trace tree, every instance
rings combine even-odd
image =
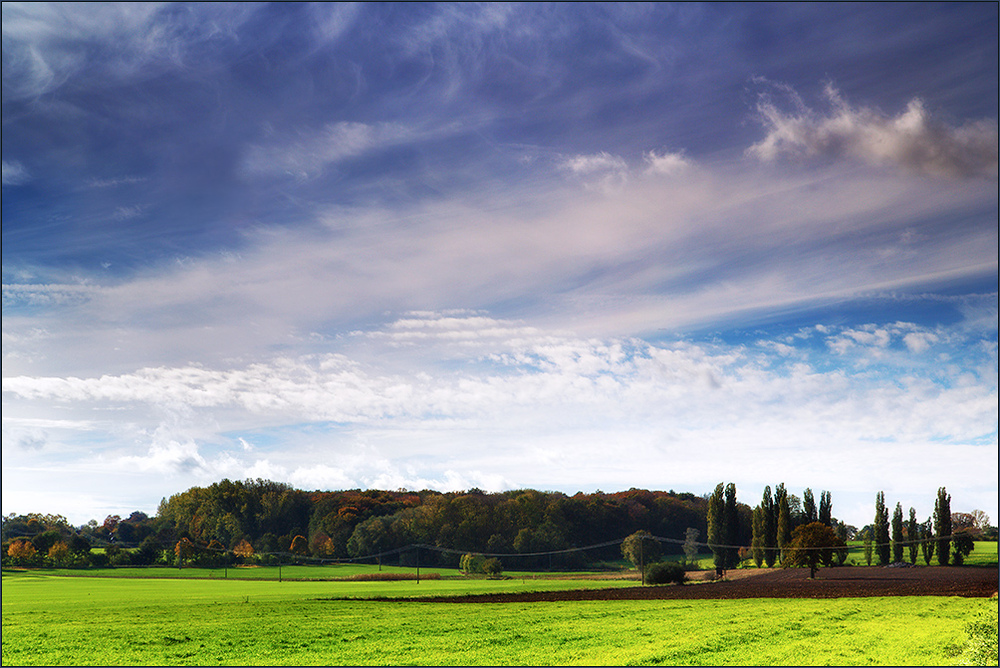
[[[33,544],[27,540],[19,539],[12,542],[8,548],[7,553],[9,557],[13,560],[16,565],[29,565],[35,558],[37,551]]]
[[[916,516],[916,511],[912,506],[909,510],[909,517],[906,528],[908,543],[909,560],[911,564],[916,564],[919,550],[919,525]]]
[[[765,544],[765,512],[762,505],[759,505],[754,508],[753,515],[753,529],[751,545],[753,559],[758,569],[764,564]]]
[[[776,507],[771,494],[770,486],[766,486],[762,498],[762,505],[764,512],[764,559],[765,563],[769,568],[773,566],[777,558],[777,524]]]
[[[831,493],[828,491],[822,491],[821,493],[819,506],[818,521],[828,526],[832,526],[832,504]]]
[[[498,558],[492,557],[485,560],[483,564],[483,571],[488,577],[493,578],[499,577],[502,573],[502,561]]]
[[[717,573],[721,573],[724,569],[725,559],[723,546],[725,533],[724,524],[725,513],[724,500],[724,484],[719,482],[708,501],[707,528],[708,528],[707,543],[713,554],[713,561]]]
[[[842,546],[834,552],[838,565],[843,565],[848,558],[849,550],[847,546],[848,534],[847,528],[845,524],[839,521],[834,528],[836,535]]]
[[[942,486],[938,491],[935,505],[934,518],[934,529],[937,541],[938,564],[946,567],[950,560],[950,548],[952,529],[950,503],[950,496]]]
[[[685,561],[690,564],[696,563],[699,545],[696,543],[701,532],[697,529],[689,526],[685,531],[685,540],[683,545],[683,549],[685,554]]]
[[[725,569],[735,568],[740,563],[738,541],[739,541],[740,525],[736,495],[736,488],[734,483],[728,483],[725,489],[724,522],[724,539],[727,546],[725,550]]]
[[[242,539],[233,549],[234,554],[242,559],[246,562],[249,558],[253,556],[255,552],[251,544],[246,539]]]
[[[933,538],[932,520],[929,517],[925,522],[920,525],[919,529],[921,541],[921,552],[926,565],[930,565],[935,552],[936,542]]]
[[[777,493],[776,498],[777,511],[776,518],[776,543],[780,554],[780,558],[784,559],[784,551],[786,546],[791,540],[791,515],[787,492],[782,482],[776,489]]]
[[[622,541],[621,548],[621,554],[642,572],[646,564],[660,560],[660,548],[659,544],[648,531],[641,530],[635,532]]]
[[[866,565],[871,566],[873,555],[873,542],[872,538],[873,534],[871,527],[865,527],[861,532],[861,534]]]
[[[305,537],[301,535],[296,535],[291,542],[289,549],[289,551],[296,555],[305,556],[308,552],[308,543]]]
[[[47,554],[49,558],[58,565],[62,565],[66,563],[70,555],[70,550],[68,545],[64,541],[59,541],[50,547]]]
[[[807,524],[818,521],[817,507],[815,502],[814,495],[811,488],[806,488],[803,494],[802,507],[804,523]]]
[[[184,562],[194,555],[195,547],[188,538],[184,537],[177,542],[174,549],[177,559],[179,568],[183,567]]]
[[[985,531],[990,525],[990,518],[983,510],[975,509],[970,514],[973,519],[973,527],[980,532]]]
[[[842,546],[842,542],[837,537],[835,532],[832,528],[817,521],[797,527],[792,534],[792,540],[789,546],[788,555],[782,563],[783,567],[798,566],[808,566],[810,570],[810,579],[813,579],[820,564],[827,566],[831,565],[834,550]]]
[[[873,524],[875,548],[880,566],[887,566],[890,562],[890,557],[891,549],[889,531],[889,518],[885,502],[884,492],[879,491],[876,500],[876,509],[875,518]]]
[[[963,530],[954,533],[952,540],[953,552],[953,561],[956,566],[962,566],[966,557],[974,550],[974,540],[971,530]]]
[[[903,561],[903,510],[900,502],[898,501],[893,514],[892,523],[892,545],[893,563],[898,563]]]
[[[459,564],[460,571],[466,574],[481,573],[485,573],[485,566],[486,558],[481,554],[476,554],[469,553],[462,555]]]

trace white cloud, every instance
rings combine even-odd
[[[769,162],[781,156],[830,158],[848,158],[875,165],[893,165],[913,172],[938,176],[997,176],[998,138],[996,120],[981,120],[954,127],[932,117],[920,99],[911,100],[905,111],[894,117],[868,107],[852,107],[831,84],[825,88],[830,110],[825,114],[806,108],[795,95],[797,110],[785,113],[767,94],[761,97],[757,109],[768,132],[765,138],[748,149],[748,154]]]
[[[79,78],[93,71],[123,79],[154,76],[165,68],[182,68],[191,65],[187,60],[192,47],[213,40],[224,39],[235,42],[235,30],[258,9],[250,5],[194,5],[177,12],[169,3],[101,3],[90,5],[83,10],[68,3],[3,3],[3,65],[4,95],[13,99],[34,98],[53,91],[74,77]]]
[[[47,284],[3,283],[2,288],[2,298],[4,307],[22,304],[49,306],[60,305],[85,301],[101,290],[98,286],[86,284]]]
[[[629,170],[627,162],[622,158],[603,151],[597,154],[572,156],[562,161],[562,167],[583,179],[587,187],[610,193],[618,192],[628,182]]]
[[[850,341],[843,354],[887,353],[879,373],[847,363],[832,365],[808,338],[789,337],[733,346],[679,341],[652,345],[635,339],[585,339],[479,313],[411,313],[380,328],[341,340],[346,352],[358,346],[367,363],[343,353],[279,358],[227,369],[189,367],[159,368],[93,378],[4,378],[4,410],[59,406],[61,416],[108,414],[116,419],[86,425],[81,468],[108,469],[201,484],[223,477],[278,479],[306,488],[506,489],[524,486],[596,488],[696,485],[709,489],[719,479],[735,479],[746,485],[786,482],[826,489],[880,488],[886,482],[871,468],[872,457],[896,461],[880,470],[904,471],[922,484],[931,465],[940,479],[929,482],[929,490],[976,469],[986,484],[995,472],[972,463],[996,445],[996,348],[975,350],[962,326],[934,332],[909,323],[814,329],[830,341]],[[59,431],[63,449],[72,448],[73,421],[8,424],[5,418],[4,456],[23,469],[35,450],[24,448],[34,430]],[[962,366],[939,366],[936,361],[941,350],[967,357]],[[390,336],[398,331],[428,333],[400,349]],[[937,342],[932,349],[906,342],[912,333]],[[107,442],[94,455],[95,429]],[[979,376],[968,374],[969,366],[985,369]],[[26,436],[13,437],[8,425]]]
[[[411,139],[416,135],[402,125],[390,123],[372,124],[342,121],[328,124],[316,132],[303,132],[290,139],[276,139],[265,144],[252,146],[248,149],[244,162],[244,170],[249,175],[272,174],[286,174],[302,179],[315,177],[328,165],[375,150],[385,148]]]
[[[21,185],[31,180],[31,175],[21,162],[14,160],[12,161],[2,160],[2,186],[14,186]]]
[[[647,171],[652,174],[657,174],[669,176],[682,173],[691,167],[690,161],[685,157],[683,153],[674,153],[666,152],[661,155],[651,151],[645,154],[645,159],[648,165]]]

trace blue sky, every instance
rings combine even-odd
[[[954,510],[982,509],[997,521],[998,33],[996,4],[444,4],[24,4],[3,3],[3,512],[55,512],[79,523],[137,509],[152,513],[163,496],[221,479],[269,478],[308,488],[619,490],[638,487],[707,493],[720,481],[735,481],[741,501],[756,505],[766,484],[832,491],[835,515],[859,527],[871,521],[876,491],[928,517],[938,486],[948,487]]]

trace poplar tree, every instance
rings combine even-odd
[[[752,537],[751,546],[753,559],[758,569],[764,564],[765,546],[765,513],[763,505],[761,504],[754,508],[752,519]]]
[[[832,503],[830,491],[822,491],[820,497],[818,521],[828,526],[832,526]]]
[[[777,520],[775,512],[775,504],[771,494],[770,486],[766,486],[762,498],[762,506],[764,513],[764,560],[767,567],[772,568],[777,558]]]
[[[934,518],[934,529],[937,541],[938,564],[944,566],[950,565],[950,545],[952,529],[950,505],[950,496],[942,486],[938,491],[935,505]]]
[[[777,546],[781,554],[781,558],[783,561],[785,547],[791,540],[791,517],[787,492],[782,484],[777,487],[776,503],[777,507],[776,536],[776,540]]]
[[[933,538],[932,521],[930,517],[925,522],[921,524],[919,528],[921,539],[921,552],[926,565],[930,566],[935,551],[936,543]]]
[[[725,489],[725,511],[724,526],[725,544],[728,546],[725,551],[726,558],[725,565],[727,569],[736,567],[739,563],[739,548],[737,544],[739,537],[739,527],[740,529],[738,510],[736,499],[736,488],[734,483],[729,483]]]
[[[909,556],[909,560],[911,564],[916,564],[919,548],[919,532],[915,509],[912,506],[909,510],[909,518],[907,524],[907,538],[909,542],[908,548]]]
[[[893,514],[892,523],[892,545],[893,563],[898,563],[903,561],[903,513],[901,503],[898,501]]]
[[[885,503],[884,492],[881,491],[877,493],[875,512],[875,516],[873,524],[875,548],[879,563],[882,567],[890,564],[891,549],[889,531],[889,517]]]
[[[708,530],[707,541],[713,555],[713,560],[717,573],[724,571],[726,556],[723,546],[725,539],[725,516],[724,483],[719,483],[716,487],[714,492],[709,498],[707,518],[707,526]]]
[[[806,488],[803,493],[802,507],[803,515],[803,524],[809,524],[818,521],[818,515],[814,495],[811,488]]]

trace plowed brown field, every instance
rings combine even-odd
[[[690,583],[685,585],[643,586],[606,589],[475,595],[456,597],[425,597],[406,599],[427,602],[517,602],[601,600],[719,599],[762,598],[830,598],[886,596],[941,596],[990,597],[998,591],[998,570],[994,568],[966,567],[921,567],[899,568],[873,567],[845,567],[819,570],[815,580],[809,580],[809,569],[785,569],[730,571],[723,580]]]

